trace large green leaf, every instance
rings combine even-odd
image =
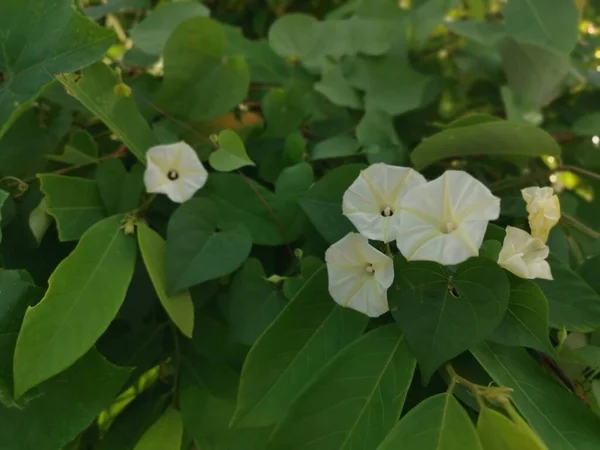
[[[482,447],[473,424],[469,416],[452,394],[444,393],[429,397],[408,412],[398,423],[377,450],[481,450]]]
[[[569,56],[540,46],[507,38],[502,43],[500,47],[502,62],[511,89],[520,99],[528,102],[535,106],[545,106],[558,95],[561,83],[567,74],[571,66]]]
[[[227,38],[220,24],[207,18],[197,17],[186,20],[178,26],[167,41],[164,52],[164,82],[159,93],[157,102],[167,111],[173,114],[185,116],[193,120],[205,120],[215,118],[229,111],[242,102],[247,93],[250,79],[248,66],[243,58],[237,55],[223,56],[227,45]]]
[[[585,332],[595,330],[600,324],[600,295],[576,273],[563,263],[553,254],[548,258],[554,280],[550,281],[542,280],[535,281],[543,291],[548,301],[550,325],[555,328],[565,327],[570,330]]]
[[[219,148],[210,154],[209,159],[210,165],[216,170],[222,172],[229,172],[248,165],[255,166],[254,162],[249,157],[247,153],[243,142],[237,133],[231,130],[223,130],[218,137],[218,142]]]
[[[120,96],[114,91],[119,82],[115,73],[106,64],[98,63],[82,71],[81,76],[69,75],[62,75],[57,78],[64,85],[68,93],[76,98],[91,112],[103,121],[110,130],[119,136],[126,146],[141,162],[145,164],[145,154],[148,148],[157,144],[156,138],[146,121],[140,113],[132,96]]]
[[[227,316],[230,327],[232,338],[247,345],[252,345],[278,315],[286,304],[286,299],[282,291],[272,283],[266,280],[265,272],[259,260],[251,257],[244,264],[234,278],[230,288],[230,299],[227,310]]]
[[[578,24],[579,14],[574,0],[511,0],[505,6],[503,12],[506,30],[509,35],[518,40],[537,44],[567,54],[574,50],[578,37]]]
[[[94,349],[88,352],[72,366],[54,378],[42,384],[34,397],[27,403],[23,409],[0,406],[0,421],[2,429],[2,447],[8,450],[54,450],[62,448],[70,442],[92,422],[104,408],[108,407],[130,375],[130,369],[116,366],[109,362]]]
[[[0,72],[5,75],[6,81],[0,83],[0,138],[19,114],[23,112],[53,78],[54,74],[76,71],[100,59],[104,53],[114,41],[113,32],[96,25],[90,20],[75,10],[71,0],[3,0],[0,4],[0,49]]]
[[[190,295],[187,290],[181,290],[175,294],[168,295],[167,288],[166,246],[164,241],[159,234],[143,223],[139,223],[137,229],[138,243],[143,260],[157,295],[160,301],[170,318],[174,322],[184,335],[191,338],[194,325],[194,306]]]
[[[292,449],[329,450],[356,448],[375,449],[395,424],[403,406],[414,372],[415,362],[399,330],[392,324],[372,331],[350,345],[332,361],[315,382],[292,406],[291,412],[278,430],[269,449]]]
[[[175,292],[203,282],[226,275],[236,270],[248,256],[252,247],[251,237],[246,228],[241,224],[232,225],[218,231],[215,230],[219,222],[220,212],[216,205],[210,200],[202,198],[197,198],[189,201],[178,208],[169,221],[167,236],[166,265],[168,292]]]
[[[342,198],[345,191],[354,181],[365,166],[361,164],[341,166],[331,171],[311,187],[299,200],[300,205],[315,227],[324,238],[330,243],[336,242],[354,229],[351,223],[342,213]]]
[[[509,282],[503,270],[495,263],[483,258],[472,258],[459,265],[454,274],[445,267],[433,262],[406,262],[402,257],[396,257],[394,262],[395,280],[388,293],[388,299],[392,313],[398,325],[405,335],[409,345],[416,356],[423,379],[428,380],[435,371],[445,362],[461,353],[490,335],[501,322],[507,309],[509,296]]]
[[[140,440],[136,445],[134,450],[180,450],[183,437],[183,423],[181,413],[177,410],[173,408],[169,408],[144,434]]]
[[[466,126],[449,128],[426,139],[412,151],[411,157],[416,169],[420,170],[443,159],[473,155],[501,156],[506,155],[518,155],[532,157],[546,155],[560,156],[561,149],[550,134],[534,126],[498,120]]]
[[[521,346],[533,348],[551,355],[554,351],[549,338],[548,311],[548,303],[541,289],[531,281],[519,278],[509,273],[510,287],[510,295],[507,312],[502,321],[489,338],[494,341],[506,345]]]
[[[92,225],[106,217],[106,211],[101,199],[97,183],[89,179],[49,174],[43,174],[39,176],[41,184],[40,190],[46,195],[46,211],[55,218],[57,224],[60,241],[69,241],[78,240]]]
[[[213,174],[209,179],[203,193],[217,204],[218,210],[223,223],[238,224],[242,223],[249,231],[255,244],[273,246],[291,242],[299,238],[303,232],[304,220],[303,213],[295,201],[275,194],[243,175],[231,174]]]
[[[31,388],[68,368],[91,348],[115,317],[123,301],[133,273],[136,257],[136,245],[134,237],[125,235],[120,228],[121,216],[114,216],[97,223],[84,234],[74,251],[59,264],[49,280],[49,288],[41,302],[27,310],[16,346],[14,364],[15,398],[19,397]]]
[[[210,10],[205,6],[195,1],[180,1],[182,2],[167,3],[161,5],[142,21],[134,26],[130,31],[130,35],[136,48],[140,49],[147,54],[158,56],[162,54],[165,44],[170,36],[177,26],[187,19],[194,17],[205,17],[210,14]]]
[[[102,201],[109,215],[130,212],[138,206],[144,190],[143,173],[144,175],[143,166],[139,164],[134,165],[128,173],[123,163],[120,159],[110,159],[99,164],[96,170],[95,176]]]
[[[483,343],[471,349],[473,354],[483,367],[499,385],[512,388],[511,397],[519,411],[546,444],[550,450],[588,450],[597,449],[600,445],[599,420],[585,404],[556,381],[533,360],[524,349],[512,348],[490,343]]]
[[[317,372],[343,348],[362,333],[367,323],[367,317],[354,311],[340,307],[331,298],[328,293],[326,271],[322,268],[312,276],[278,317],[256,342],[247,357],[242,370],[237,407],[232,422],[244,426],[267,426],[277,423],[300,392],[311,383]]]
[[[81,165],[95,163],[98,161],[98,146],[93,137],[86,131],[78,131],[73,134],[66,145],[62,154],[58,155],[48,155],[47,158],[61,163],[75,165]]]

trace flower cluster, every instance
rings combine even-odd
[[[328,249],[325,256],[328,272],[330,294],[337,303],[354,309],[374,318],[388,312],[387,291],[394,279],[392,258],[368,244],[369,239],[388,243],[394,241],[401,254],[409,261],[419,260],[432,261],[445,265],[454,265],[478,255],[489,221],[497,219],[500,213],[500,199],[494,196],[486,186],[466,172],[450,170],[430,182],[413,169],[378,163],[362,171],[343,196],[342,210],[360,233],[350,233]],[[550,267],[546,261],[549,251],[545,243],[550,230],[557,222],[560,216],[559,203],[551,188],[534,187],[523,190],[523,196],[526,201],[531,233],[509,226],[497,263],[519,277],[551,279]]]

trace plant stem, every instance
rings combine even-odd
[[[575,218],[567,214],[563,213],[561,217],[561,221],[566,225],[573,229],[578,231],[594,239],[600,239],[600,233],[587,226]]]

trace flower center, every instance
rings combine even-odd
[[[381,211],[381,215],[384,217],[389,217],[393,216],[394,213],[391,207],[387,206]]]
[[[442,233],[449,234],[456,230],[458,228],[456,224],[453,222],[446,222],[446,223],[442,225],[441,229]]]
[[[375,273],[375,269],[374,269],[372,264],[368,264],[365,268],[365,271],[369,274],[371,275]]]
[[[179,177],[179,173],[175,170],[172,169],[167,172],[167,178],[172,181],[174,181],[178,179]]]

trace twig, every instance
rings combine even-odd
[[[113,152],[98,158],[93,161],[86,163],[81,164],[67,167],[51,172],[59,175],[71,172],[90,165],[97,164],[105,160],[122,158],[126,156],[126,152],[127,148],[125,145],[121,145],[118,149]],[[30,183],[37,179],[37,175],[35,176],[29,177],[21,181],[26,183]]]
[[[563,213],[560,220],[566,225],[573,229],[574,229],[594,239],[600,239],[600,233],[587,226],[578,220],[571,216]]]

